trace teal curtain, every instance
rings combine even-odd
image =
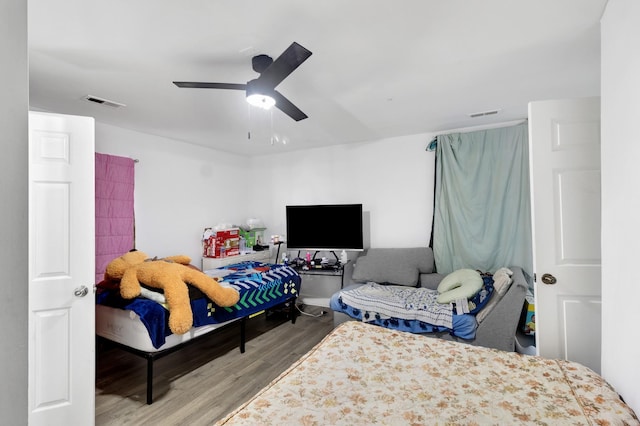
[[[532,270],[532,245],[529,168],[528,133],[527,123],[514,126],[464,133],[456,133],[438,136],[436,152],[436,179],[433,242],[433,248],[437,271],[446,274],[461,268],[468,268],[492,272],[502,267],[521,266],[528,275]]]

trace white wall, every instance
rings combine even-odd
[[[283,235],[286,241],[286,226],[285,207],[289,204],[322,204],[363,203],[365,247],[405,247],[428,246],[430,237],[433,208],[433,194],[435,161],[435,153],[424,151],[433,136],[422,134],[360,143],[258,157],[252,159],[253,183],[249,190],[251,201],[250,212],[264,220],[268,228],[264,235]],[[332,277],[305,276],[301,292],[302,302],[314,298],[316,303],[324,304],[332,294],[340,289],[340,281]],[[352,267],[345,269],[345,285],[350,283]],[[326,227],[326,232],[331,232],[331,223],[309,225]],[[348,252],[349,259],[354,260],[360,253]],[[295,257],[298,251],[291,251],[290,256]],[[280,248],[286,251],[286,244]]]
[[[640,26],[640,3],[636,0],[609,0],[601,22],[602,100],[602,308],[602,374],[615,388],[636,412],[640,415],[640,369],[638,365],[640,354],[638,310],[635,306],[640,298],[640,284],[637,279],[638,273],[638,241],[640,237],[640,166],[640,128],[637,121],[640,116]]]
[[[201,239],[204,228],[213,226],[219,223],[235,223],[246,220],[246,214],[251,204],[246,194],[249,183],[249,165],[245,158],[216,151],[177,141],[96,123],[96,152],[139,159],[135,169],[135,196],[136,248],[152,256],[165,256],[181,254],[190,256],[194,265],[200,265],[201,251]]]
[[[177,141],[96,123],[96,152],[137,159],[135,200],[137,248],[153,256],[184,254],[191,256],[196,264],[200,256],[200,238],[205,227],[222,223],[245,224],[248,218],[261,218],[267,227],[264,235],[285,234],[285,208],[286,204],[362,203],[366,214],[370,219],[370,245],[377,247],[399,247],[426,246],[429,242],[433,209],[434,153],[425,151],[431,135],[417,135],[289,153],[247,158],[224,153]]]
[[[254,180],[261,183],[251,187],[250,192],[256,214],[261,213],[268,228],[267,234],[286,235],[285,208],[286,204],[362,203],[364,212],[370,221],[370,247],[404,247],[427,246],[430,238],[433,207],[434,164],[435,153],[424,151],[431,139],[431,135],[422,134],[409,136],[281,154],[277,154],[254,158],[252,168]],[[327,230],[330,233],[330,224],[326,224]]]
[[[2,63],[0,67],[0,80],[4,82],[0,99],[0,144],[2,151],[0,158],[0,197],[2,205],[0,209],[0,263],[3,279],[0,289],[0,322],[0,341],[3,345],[0,354],[0,401],[0,424],[22,425],[27,423],[28,413],[28,235],[28,76],[27,53],[27,2],[20,0],[0,0],[0,55]]]
[[[433,197],[435,154],[424,150],[433,136],[418,135],[250,158],[239,157],[176,141],[96,123],[96,152],[138,159],[135,181],[136,247],[151,256],[190,255],[193,263],[200,266],[201,248],[200,239],[204,228],[222,223],[245,225],[248,218],[260,218],[267,227],[265,237],[275,234],[286,236],[285,205],[290,204],[362,203],[365,217],[365,245],[376,247],[401,247],[428,246],[430,237]],[[327,298],[340,288],[338,279],[305,278],[305,296]],[[347,268],[344,282],[349,283],[351,268]],[[352,252],[347,255],[353,260],[360,253]],[[326,224],[327,232],[331,232],[330,224]]]

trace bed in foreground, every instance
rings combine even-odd
[[[216,424],[220,425],[291,424],[530,424],[589,424],[640,425],[634,413],[599,375],[577,363],[523,355],[422,336],[351,321],[339,325],[319,344],[248,401]]]

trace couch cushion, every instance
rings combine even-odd
[[[439,284],[445,276],[444,274],[434,273],[421,273],[419,277],[419,283],[420,287],[436,290]]]
[[[390,284],[410,286],[417,286],[419,282],[419,274],[433,272],[433,253],[430,247],[420,247],[416,248],[370,248],[365,255],[359,257],[356,262],[351,280],[362,282],[366,282],[371,281],[382,284]]]

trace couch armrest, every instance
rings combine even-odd
[[[521,267],[510,267],[513,273],[512,277],[513,281],[507,292],[496,306],[490,312],[478,327],[473,344],[509,351],[514,351],[516,330],[520,319],[528,284]]]

